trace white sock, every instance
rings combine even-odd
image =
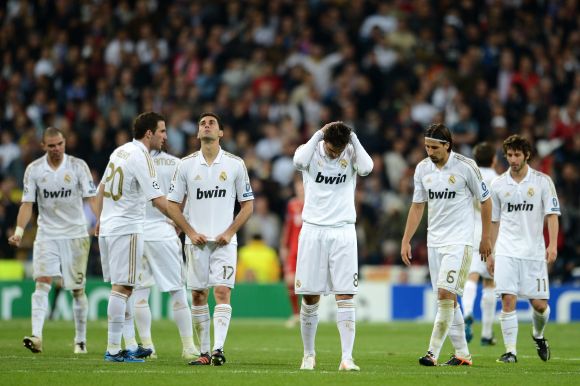
[[[124,323],[122,333],[125,344],[125,349],[133,351],[137,350],[138,346],[135,336],[135,330],[133,314],[133,296],[131,295],[126,302],[126,306],[124,316]]]
[[[75,325],[75,343],[86,342],[86,330],[88,310],[88,300],[86,294],[83,289],[82,295],[75,296],[73,295],[73,310]]]
[[[550,309],[549,304],[546,309],[543,313],[539,313],[534,308],[532,320],[533,324],[533,335],[535,339],[540,339],[544,337],[544,331],[545,327],[548,322],[550,314]]]
[[[172,302],[174,319],[178,329],[183,345],[183,350],[191,350],[194,348],[192,318],[186,296],[186,293],[184,289],[170,292]]]
[[[455,355],[460,358],[469,359],[470,357],[469,349],[468,348],[465,333],[465,327],[464,318],[460,307],[458,303],[455,309],[453,319],[448,334],[452,344],[455,350]]]
[[[42,338],[43,332],[43,328],[44,322],[46,318],[49,306],[48,297],[51,287],[51,285],[46,283],[38,282],[36,284],[36,288],[32,295],[31,300],[31,313],[32,335],[37,337]]]
[[[113,355],[118,353],[121,348],[121,341],[125,319],[125,310],[127,303],[127,296],[121,293],[112,290],[109,299],[107,311],[108,319],[108,342],[107,351]]]
[[[482,330],[481,337],[484,338],[491,339],[493,335],[493,325],[495,316],[496,306],[496,299],[494,291],[494,288],[484,288],[482,294],[481,303],[480,305],[482,313]]]
[[[471,280],[467,280],[465,284],[464,290],[462,298],[463,311],[465,316],[472,316],[473,314],[474,305],[477,289],[477,282]]]
[[[229,327],[232,311],[232,307],[228,304],[217,304],[214,309],[213,319],[214,335],[214,345],[213,350],[219,349],[223,349],[227,335]]]
[[[438,306],[431,338],[430,341],[428,350],[432,353],[436,359],[438,358],[444,341],[447,335],[454,317],[454,301],[450,299],[438,300]]]
[[[135,324],[144,348],[150,348],[155,351],[151,335],[151,322],[152,318],[149,303],[150,288],[140,288],[134,290],[131,296],[133,307]]]
[[[301,332],[304,349],[304,355],[315,355],[315,340],[318,323],[319,322],[318,313],[319,303],[311,305],[306,304],[302,300],[300,315],[301,328]]]
[[[210,321],[209,308],[207,304],[201,306],[192,306],[191,309],[192,317],[193,329],[197,336],[200,342],[200,349],[201,353],[209,353],[210,347]]]
[[[517,315],[516,311],[506,312],[502,311],[499,318],[506,352],[510,352],[515,355],[517,354],[516,346],[517,342],[518,328],[518,322]]]
[[[355,318],[355,306],[353,298],[348,300],[337,300],[337,325],[339,332],[341,342],[342,354],[342,360],[348,359],[352,359],[352,354],[355,338],[356,329]]]

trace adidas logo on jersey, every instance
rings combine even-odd
[[[199,188],[197,188],[196,195],[198,200],[200,200],[206,198],[218,198],[225,197],[226,195],[226,191],[225,189],[221,189],[217,186],[212,190],[202,190]]]
[[[63,198],[71,196],[72,192],[71,188],[66,190],[62,187],[60,191],[48,191],[45,189],[43,189],[43,197],[46,198]]]
[[[507,211],[509,212],[522,211],[532,211],[534,206],[533,204],[530,204],[525,201],[523,203],[515,204],[508,203],[507,207]]]
[[[456,192],[445,189],[445,191],[432,191],[430,188],[428,192],[429,196],[429,199],[452,199],[456,197]]]
[[[318,173],[315,180],[316,183],[333,184],[337,184],[344,183],[346,180],[347,175],[345,174],[343,175],[339,173],[338,176],[330,177],[332,176],[325,176],[320,173],[322,172],[318,172]]]

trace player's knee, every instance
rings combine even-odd
[[[537,300],[537,299],[531,301],[532,306],[536,312],[540,313],[544,313],[546,310],[548,305],[547,301],[543,300]]]
[[[42,283],[46,284],[51,285],[52,281],[52,278],[50,277],[38,277],[35,279],[36,283]]]
[[[222,286],[218,286],[214,288],[214,294],[216,301],[216,303],[220,304],[227,303],[229,304],[230,300],[231,289],[227,287]]]

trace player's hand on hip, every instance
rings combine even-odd
[[[8,240],[9,245],[16,247],[19,247],[22,239],[20,236],[16,235],[13,235],[9,237]]]
[[[546,250],[546,260],[548,264],[555,262],[555,261],[557,257],[557,249],[556,247],[548,246]]]
[[[491,255],[492,251],[491,245],[491,241],[487,238],[482,238],[482,239],[479,246],[479,252],[481,257],[481,261],[485,262],[487,258]]]
[[[232,236],[233,235],[230,235],[226,232],[224,232],[216,237],[216,244],[219,246],[224,246],[230,243]]]
[[[401,248],[401,257],[405,265],[410,266],[411,264],[412,257],[411,252],[411,248],[410,243],[402,243]]]
[[[206,244],[207,242],[207,238],[205,235],[198,233],[193,232],[195,233],[191,234],[188,234],[188,236],[193,244],[198,246],[202,246]]]

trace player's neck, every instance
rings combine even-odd
[[[213,164],[214,160],[215,160],[218,154],[220,149],[218,141],[210,141],[206,142],[202,141],[201,146],[201,151],[204,158],[208,165],[209,165]]]
[[[47,157],[47,162],[51,169],[56,170],[59,168],[63,161],[64,157],[64,156],[57,160],[53,160],[49,157]]]
[[[439,162],[435,164],[438,169],[442,169],[445,166],[449,159],[449,154],[451,153],[446,153],[446,157]]]
[[[522,181],[525,177],[527,175],[529,166],[526,164],[518,171],[514,171],[511,167],[510,170],[510,175],[514,181],[518,183]]]

